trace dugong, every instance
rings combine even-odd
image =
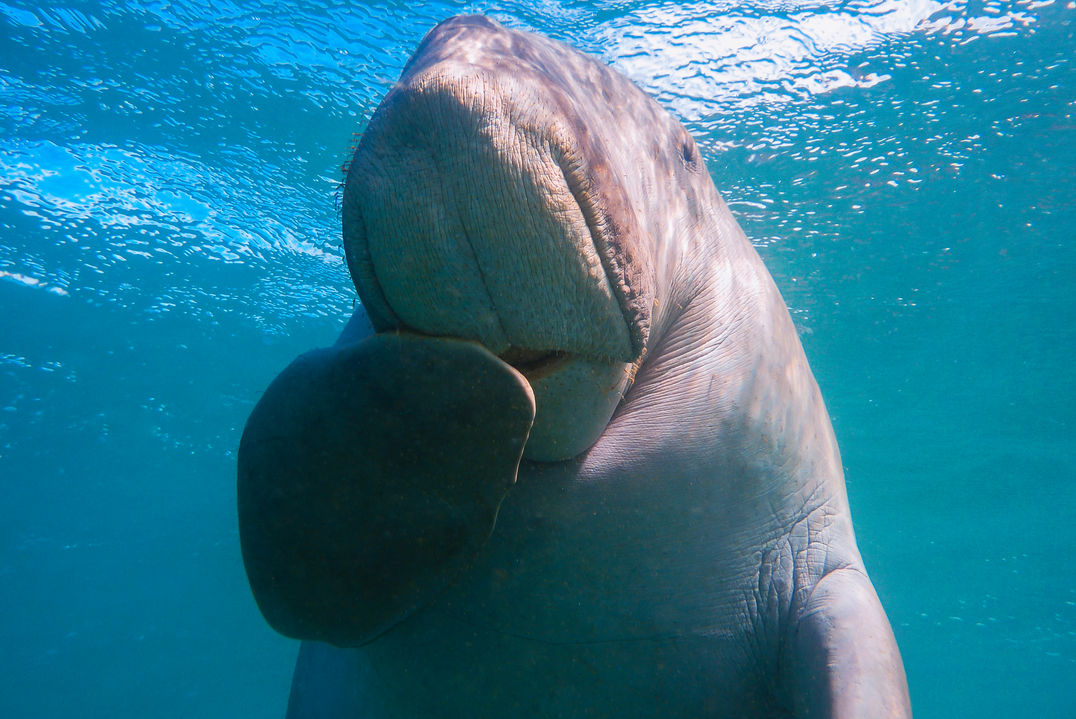
[[[250,416],[240,444],[238,477],[241,546],[254,597],[271,627],[302,640],[288,717],[450,718],[457,717],[909,717],[910,701],[898,646],[856,546],[835,434],[785,303],[765,267],[713,185],[696,144],[679,122],[621,74],[562,44],[470,15],[445,21],[427,35],[370,121],[349,166],[343,197],[344,252],[362,304],[335,346],[305,353],[276,378]]]

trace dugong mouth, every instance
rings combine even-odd
[[[522,371],[570,355],[626,364],[639,359],[648,336],[653,293],[645,253],[648,247],[635,213],[606,160],[608,150],[598,129],[615,125],[606,101],[588,102],[587,93],[614,96],[620,89],[600,87],[613,73],[593,74],[590,60],[539,44],[512,45],[516,35],[480,17],[433,30],[375,114],[355,153],[345,185],[343,213],[345,254],[359,293],[377,329],[406,328],[430,335],[476,340]]]
[[[525,375],[539,373],[561,361],[570,361],[571,355],[554,351],[538,351],[522,349],[514,346],[499,355],[499,358],[515,368]]]

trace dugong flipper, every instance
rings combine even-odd
[[[304,354],[276,378],[250,416],[241,441],[238,475],[239,522],[244,563],[260,609],[271,625],[285,635],[355,645],[370,641],[427,603],[460,574],[492,532],[499,507],[512,484],[534,417],[534,397],[520,373],[474,342],[391,333]]]
[[[361,340],[360,316],[334,349],[306,355],[276,380],[252,415],[240,450],[240,510],[244,556],[256,598],[272,625],[290,634],[354,649],[305,644],[297,667],[289,718],[318,719],[330,711],[377,719],[563,717],[910,717],[907,686],[896,642],[856,546],[836,437],[785,303],[758,256],[715,189],[693,140],[679,123],[623,76],[558,42],[511,30],[479,16],[446,21],[429,33],[372,119],[350,165],[342,208],[348,266],[377,336]],[[430,413],[449,417],[447,399],[471,407],[456,439],[396,426],[397,418]],[[471,389],[469,369],[437,370],[444,357],[467,351],[476,372],[501,390]],[[427,525],[459,529],[464,541],[427,548]],[[480,522],[456,520],[460,506],[476,506]],[[356,487],[361,501],[336,501]]]

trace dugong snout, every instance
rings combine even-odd
[[[551,77],[553,58],[543,63],[543,47],[516,47],[502,29],[482,17],[433,30],[370,122],[349,168],[344,201],[344,232],[348,263],[375,325],[403,326],[432,336],[454,336],[479,341],[498,356],[508,350],[555,351],[631,363],[639,357],[647,339],[653,291],[649,263],[635,256],[648,250],[646,235],[609,162],[615,143],[600,132],[612,107],[588,99],[610,77],[594,75],[582,62],[578,77]]]
[[[428,335],[474,339],[522,371],[534,388],[537,412],[526,458],[553,461],[577,456],[597,439],[627,389],[646,349],[660,296],[660,269],[654,261],[654,237],[633,197],[634,183],[656,184],[640,171],[665,155],[662,144],[675,143],[677,168],[658,168],[658,181],[669,182],[696,147],[685,131],[625,78],[549,41],[522,40],[484,17],[465,17],[437,27],[426,38],[369,123],[348,170],[343,203],[344,245],[353,279],[377,331],[400,327]],[[645,143],[634,133],[620,133],[628,116],[655,132]],[[539,367],[515,361],[519,358],[548,360]]]

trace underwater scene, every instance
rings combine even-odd
[[[244,423],[270,382],[303,351],[332,345],[359,303],[341,247],[343,171],[371,116],[428,30],[455,14],[476,13],[568,43],[628,76],[689,129],[717,188],[781,289],[837,434],[858,547],[900,647],[916,717],[1076,717],[1076,58],[1076,0],[820,0],[733,2],[297,2],[170,0],[30,3],[0,0],[0,717],[284,717],[300,643],[271,630],[254,601],[241,558],[236,495],[237,454]]]

